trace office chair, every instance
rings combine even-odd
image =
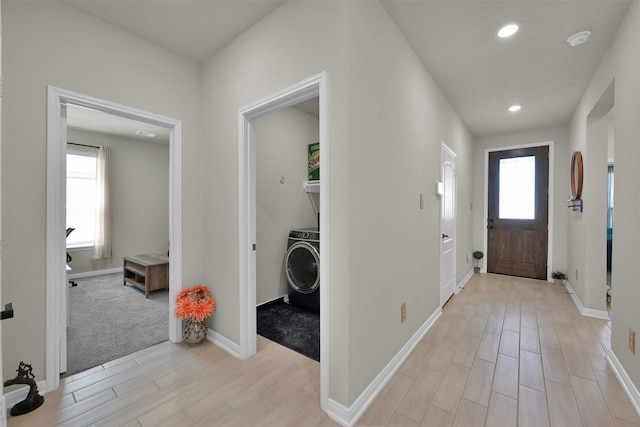
[[[74,228],[70,227],[66,229],[66,237],[73,231],[76,229]],[[68,263],[72,261],[72,258],[68,252],[66,254],[66,262]],[[71,285],[72,286],[77,286],[77,283],[74,281],[70,280],[69,282]]]

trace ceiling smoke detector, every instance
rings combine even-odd
[[[590,31],[582,31],[575,34],[574,34],[567,39],[567,42],[573,47],[580,45],[586,42],[591,33]]]

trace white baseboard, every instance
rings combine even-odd
[[[564,280],[563,283],[567,289],[580,313],[584,316],[607,320],[609,320],[609,313],[604,310],[598,310],[594,309],[586,308],[580,300],[571,286],[569,280]]]
[[[369,406],[390,380],[427,332],[443,312],[439,307],[416,332],[411,338],[385,367],[359,396],[349,408],[328,398],[327,411],[327,415],[335,421],[344,426],[353,426],[364,413]]]
[[[610,366],[614,372],[620,383],[635,409],[636,413],[640,415],[640,393],[616,356],[610,348],[605,348],[606,356]]]
[[[207,335],[207,340],[224,350],[234,357],[240,360],[240,346],[220,334],[209,328]]]
[[[4,394],[6,405],[7,408],[11,408],[18,403],[24,400],[27,396],[29,391],[29,387],[25,385],[10,392]],[[40,395],[44,395],[47,391],[46,381],[43,380],[36,383],[37,388]]]
[[[122,267],[115,267],[115,268],[100,270],[70,274],[69,277],[72,280],[89,277],[91,277],[109,274],[122,273],[123,270]]]
[[[474,273],[474,269],[470,269],[467,274],[458,284],[455,290],[454,291],[456,294],[460,292],[465,286],[468,281],[473,277]]]

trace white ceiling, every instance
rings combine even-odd
[[[607,48],[611,43],[631,0],[382,0],[383,5],[475,137],[488,136],[564,124],[568,122]],[[193,60],[202,62],[282,4],[282,0],[64,0],[63,2]],[[522,29],[510,40],[498,40],[494,32],[503,24],[516,21]],[[593,33],[585,45],[571,48],[566,40],[570,35],[583,30],[589,30]],[[520,103],[523,107],[519,113],[508,113],[506,108],[513,103]]]

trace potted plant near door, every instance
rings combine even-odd
[[[563,281],[567,279],[567,275],[564,273],[559,271],[555,271],[551,273],[551,277],[554,279],[554,283],[557,285],[559,285],[563,283]]]
[[[478,250],[479,251],[475,251],[471,254],[476,261],[476,265],[474,268],[474,273],[479,273],[480,271],[482,259],[484,257],[484,253],[483,252]]]

